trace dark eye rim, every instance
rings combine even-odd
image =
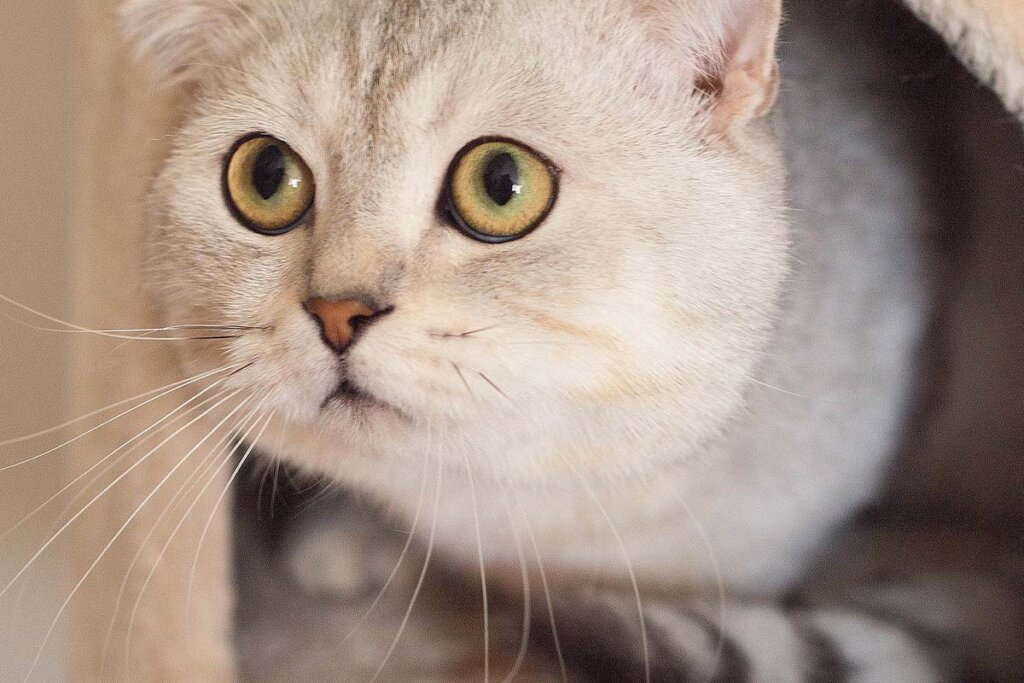
[[[505,244],[523,239],[541,227],[554,209],[559,197],[562,171],[551,159],[531,146],[516,139],[505,136],[488,135],[477,138],[464,145],[454,157],[446,173],[441,200],[439,204],[441,214],[449,223],[467,237],[486,244]],[[552,194],[544,210],[531,226],[517,234],[506,236],[495,236],[480,232],[468,224],[459,213],[452,186],[455,175],[462,161],[470,152],[483,145],[493,143],[506,143],[522,148],[534,156],[546,166],[552,178]]]
[[[314,211],[316,194],[314,189],[314,196],[305,212],[297,219],[288,225],[278,229],[268,230],[256,224],[245,216],[232,198],[229,182],[230,165],[235,155],[242,146],[255,139],[267,138],[276,141],[294,153],[294,149],[286,142],[271,134],[264,132],[253,132],[240,137],[231,147],[224,156],[222,162],[221,187],[224,202],[232,215],[242,226],[251,231],[260,235],[273,237],[287,234],[297,229],[307,223]]]

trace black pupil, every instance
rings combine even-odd
[[[519,176],[519,170],[515,159],[510,153],[501,153],[494,156],[489,162],[484,170],[483,181],[487,195],[499,206],[505,206],[518,194]]]
[[[261,197],[265,200],[271,199],[278,191],[284,179],[286,171],[285,167],[284,152],[276,145],[270,145],[260,152],[253,165],[252,174],[252,180],[253,186]]]

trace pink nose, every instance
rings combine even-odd
[[[334,301],[318,298],[307,300],[304,307],[307,311],[320,325],[325,343],[336,352],[342,352],[348,348],[360,327],[376,317],[379,313],[361,301],[352,300]]]

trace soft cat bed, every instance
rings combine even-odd
[[[1020,275],[1024,270],[1024,140],[1017,117],[1024,118],[1024,4],[1013,0],[907,0],[907,5],[948,42],[948,49],[895,2],[795,0],[787,10],[790,18],[783,42],[783,120],[801,122],[795,111],[826,110],[840,92],[865,113],[857,134],[875,136],[899,163],[870,173],[813,179],[818,185],[799,185],[832,150],[800,147],[794,190],[806,206],[818,195],[857,211],[872,206],[874,185],[895,174],[914,192],[905,202],[937,228],[934,259],[947,294],[934,347],[921,353],[940,360],[926,365],[925,399],[886,504],[908,516],[938,513],[1008,525],[1024,520],[1022,471],[1017,461],[1024,442],[1021,313],[1024,303]],[[162,134],[172,124],[173,108],[151,92],[144,77],[127,68],[129,58],[111,16],[117,0],[103,0],[81,10],[90,50],[83,72],[79,222],[77,234],[77,319],[99,327],[146,327],[153,318],[140,292],[138,227],[148,170],[163,152]],[[297,583],[284,558],[289,542],[271,538],[257,519],[258,482],[244,486],[238,508],[240,588],[239,641],[245,674],[250,681],[369,680],[401,623],[417,573],[400,574],[372,619],[345,641],[376,593],[373,589],[345,599],[314,593]],[[474,585],[443,574],[443,569],[432,573],[426,595],[411,617],[407,642],[438,644],[430,649],[396,648],[389,672],[444,671],[441,680],[479,680],[479,607]],[[174,360],[160,345],[142,345],[120,358],[117,373],[94,371],[110,365],[109,346],[83,338],[76,356],[78,413],[109,402],[107,397],[137,394],[180,378]],[[521,604],[494,596],[495,671],[514,658],[519,645]],[[118,575],[88,583],[76,601],[74,629],[106,629],[109,586],[121,583]],[[136,428],[116,425],[89,438],[79,452],[78,472],[134,434]],[[522,680],[541,680],[556,673],[541,623]],[[75,571],[88,566],[120,520],[90,520],[93,545],[80,543]],[[383,525],[376,553],[387,559],[400,550],[402,539]],[[336,503],[312,510],[323,516],[363,514]],[[954,52],[977,78],[993,88],[1001,103],[948,56]],[[75,652],[71,670],[91,671],[90,656]],[[451,647],[451,629],[464,630],[466,648]],[[589,680],[591,662],[577,661],[579,680]],[[931,478],[916,476],[923,461],[933,462]],[[228,542],[216,529],[207,543]],[[418,569],[422,551],[406,562]],[[299,516],[293,526],[315,523]]]
[[[980,79],[992,86],[1008,109],[1024,117],[1024,6],[1012,0],[907,0],[907,4],[926,22],[945,38],[952,48]]]

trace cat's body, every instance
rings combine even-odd
[[[257,447],[371,498],[450,568],[471,577],[484,570],[493,588],[514,594],[521,586],[524,548],[537,564],[557,602],[635,620],[614,644],[615,628],[593,637],[622,647],[621,671],[670,681],[710,672],[715,651],[689,605],[714,605],[725,588],[725,664],[738,665],[733,640],[752,650],[753,674],[763,680],[797,679],[807,671],[808,644],[824,638],[868,680],[944,675],[924,643],[876,615],[807,610],[799,632],[775,600],[795,588],[854,514],[875,499],[909,429],[936,289],[931,253],[934,187],[913,158],[916,143],[883,124],[876,92],[814,86],[829,47],[818,43],[792,60],[798,86],[783,99],[793,209],[784,207],[782,154],[767,112],[775,99],[777,2],[467,2],[427,4],[298,0],[294,4],[134,2],[128,19],[143,44],[196,86],[193,108],[152,194],[148,230],[150,284],[168,322],[253,325],[223,351],[185,352],[186,367],[198,370],[236,362],[228,385],[279,415]],[[451,156],[471,140],[497,135],[524,141],[559,166],[560,192],[548,221],[518,242],[478,245],[452,228],[438,206]],[[221,184],[225,154],[249,133],[271,134],[302,154],[317,180],[316,212],[294,232],[275,237],[248,232],[225,207]],[[357,299],[375,314],[340,360],[322,341],[308,303]],[[872,205],[840,190],[872,176]],[[331,401],[340,374],[365,395]],[[644,595],[651,598],[643,622],[635,616]],[[203,26],[219,23],[231,29],[213,37]]]

